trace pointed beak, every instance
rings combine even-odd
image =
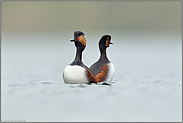
[[[80,41],[77,39],[74,39],[70,40],[71,42],[76,41]]]
[[[71,42],[76,41],[80,41],[76,39],[77,40],[73,39],[71,40],[69,41]]]
[[[110,44],[113,44],[111,41]]]

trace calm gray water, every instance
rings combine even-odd
[[[122,121],[120,122],[129,121],[147,121],[174,121],[180,122],[182,119],[182,69],[181,36],[166,33],[164,34],[158,34],[131,33],[111,33],[113,45],[107,49],[109,59],[115,65],[115,74],[112,82],[114,82],[111,86],[97,85],[68,85],[64,84],[63,79],[61,75],[66,65],[73,61],[75,54],[75,49],[74,44],[68,41],[73,38],[73,34],[51,34],[47,35],[35,34],[19,34],[8,36],[8,34],[2,36],[1,55],[1,105],[1,119],[7,121],[16,120],[29,122],[36,121],[40,122],[53,121],[106,121]],[[87,33],[91,35],[86,35],[87,43],[86,49],[83,53],[83,61],[88,67],[99,58],[98,41],[104,33],[93,33],[95,34]]]

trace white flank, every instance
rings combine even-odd
[[[111,63],[106,64],[108,65],[109,69],[109,71],[107,77],[105,81],[110,82],[112,81],[114,74],[115,69],[113,64]]]
[[[86,71],[83,67],[75,65],[71,66],[72,65],[68,65],[64,70],[63,77],[66,84],[85,84],[89,83],[89,82],[86,75],[87,75],[85,71]]]

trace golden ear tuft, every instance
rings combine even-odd
[[[78,37],[80,42],[81,42],[82,45],[86,46],[86,41],[84,35],[82,35]]]
[[[107,37],[106,42],[106,47],[109,47],[109,43],[110,43],[109,37]]]

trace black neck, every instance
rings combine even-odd
[[[77,49],[75,59],[74,61],[82,61],[82,54],[83,50],[81,50],[81,49],[77,47]]]
[[[106,52],[106,48],[100,48],[100,55],[101,53],[100,59],[104,59],[108,60]]]

